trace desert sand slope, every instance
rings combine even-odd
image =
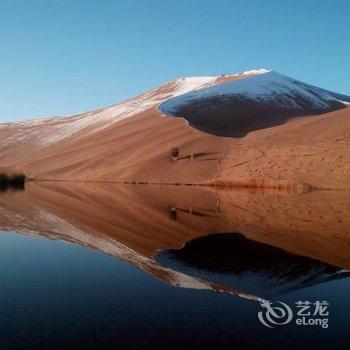
[[[0,125],[0,167],[10,171],[21,171],[37,179],[80,181],[96,181],[197,184],[212,183],[232,185],[282,187],[289,186],[303,187],[304,182],[314,187],[344,189],[350,188],[349,174],[350,110],[338,99],[346,97],[320,90],[313,91],[308,106],[318,103],[318,112],[308,116],[302,108],[306,102],[298,97],[298,114],[287,114],[281,126],[281,115],[275,120],[268,118],[268,124],[249,133],[242,138],[221,137],[192,128],[184,119],[167,117],[158,108],[159,104],[190,93],[197,95],[205,91],[235,82],[240,82],[269,74],[265,71],[254,71],[226,77],[205,77],[180,79],[117,105],[83,115]],[[176,161],[171,160],[170,151],[177,146],[180,151],[180,159]],[[295,105],[286,94],[282,96],[287,96],[288,108]],[[275,102],[267,96],[269,103]],[[325,113],[331,109],[342,109]]]
[[[229,149],[230,140],[203,133],[187,126],[185,121],[160,116],[156,108],[154,107],[132,118],[128,118],[105,129],[80,139],[74,139],[54,145],[34,157],[27,163],[21,164],[18,169],[44,179],[80,180],[117,181],[172,182],[202,182],[216,174],[216,161],[201,161],[190,167],[190,160],[186,159],[173,162],[170,155],[171,148],[179,147],[182,156],[187,156],[197,151],[212,154],[216,157]]]
[[[229,182],[233,184],[253,184],[271,186],[277,185],[286,186],[290,184],[297,184],[306,183],[319,188],[350,189],[350,107],[334,112],[328,113],[318,117],[297,119],[283,125],[251,133],[238,145],[233,145],[223,160],[221,170],[216,177],[218,181]]]
[[[107,129],[80,140],[74,140],[54,146],[31,161],[20,166],[19,170],[47,179],[147,182],[152,183],[195,183],[212,182],[248,186],[253,185],[275,187],[307,183],[315,188],[350,189],[350,108],[325,114],[317,117],[297,119],[283,125],[254,132],[242,139],[224,138],[204,133],[189,127],[182,119],[166,118],[158,115],[155,108],[136,117],[125,120]],[[200,155],[191,162],[190,158],[172,161],[170,151],[172,147],[179,147],[181,156]]]

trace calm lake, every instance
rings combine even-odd
[[[25,191],[9,191],[0,194],[0,349],[104,349],[127,348],[134,349],[194,346],[206,348],[233,348],[284,349],[289,348],[348,349],[350,344],[347,335],[349,328],[350,292],[350,196],[346,193],[320,192],[304,193],[240,191],[219,191],[190,186],[128,186],[100,184],[29,183]],[[309,320],[324,319],[323,324],[297,324],[298,312],[302,311],[297,302],[308,302],[303,322],[319,322]],[[274,308],[275,316],[261,305],[269,301]],[[258,317],[260,311],[263,322]]]

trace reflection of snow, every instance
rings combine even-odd
[[[78,245],[113,256],[133,265],[155,277],[171,285],[182,288],[218,291],[238,296],[242,298],[253,300],[260,300],[257,297],[247,294],[194,277],[189,276],[185,274],[162,266],[154,260],[139,253],[110,237],[102,234],[97,233],[87,227],[78,227],[47,210],[41,208],[36,211],[35,220],[24,215],[17,214],[15,219],[11,217],[12,224],[3,228],[9,232],[16,232],[38,238],[43,238],[55,239]],[[8,217],[11,212],[6,212]]]
[[[211,289],[208,283],[201,281],[197,279],[169,269],[163,268],[154,261],[140,254],[108,236],[94,234],[89,232],[88,228],[82,230],[78,228],[54,214],[44,210],[41,210],[37,218],[41,221],[45,222],[46,226],[51,227],[51,232],[61,239],[65,237],[69,237],[69,241],[104,253],[121,259],[127,262],[137,266],[143,270],[150,272],[155,269],[168,276],[168,282],[173,285],[184,288],[201,289]]]

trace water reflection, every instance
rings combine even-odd
[[[327,281],[333,278],[348,276],[341,271],[350,268],[350,193],[325,191],[307,193],[269,192],[259,192],[248,190],[222,191],[190,186],[143,186],[103,184],[45,182],[41,183],[29,183],[25,192],[7,192],[0,196],[0,229],[35,236],[66,241],[108,254],[128,262],[166,283],[185,288],[206,289],[221,291],[251,299],[290,289]],[[245,236],[235,235],[210,241],[207,249],[205,246],[212,238],[196,239],[218,232],[240,232]],[[190,270],[182,270],[164,260],[155,259],[155,256],[174,257]],[[200,249],[206,249],[206,256],[212,256],[209,268],[204,268]],[[208,272],[217,274],[213,279]]]
[[[186,243],[183,248],[163,251],[157,254],[156,260],[165,266],[189,275],[215,282],[223,285],[232,286],[250,293],[262,296],[269,296],[315,285],[342,278],[349,277],[350,273],[338,267],[306,257],[289,253],[282,249],[248,239],[240,233],[226,233],[222,234],[215,234],[198,238]]]

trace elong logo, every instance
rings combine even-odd
[[[286,304],[282,302],[277,302],[273,303],[269,301],[265,300],[260,300],[260,305],[266,310],[258,312],[258,317],[261,323],[267,327],[274,328],[274,325],[284,325],[290,323],[293,317],[293,313],[290,307]],[[277,304],[280,306],[274,305],[272,304]]]
[[[329,306],[329,302],[325,301],[317,301],[313,302],[307,301],[297,301],[295,304],[298,309],[296,313],[295,324],[298,326],[320,326],[323,328],[329,328],[328,319],[329,313],[327,310]],[[293,319],[294,314],[291,307],[285,303],[280,301],[275,301],[273,302],[265,300],[260,300],[260,304],[263,310],[258,312],[258,319],[263,325],[269,328],[273,328],[277,326],[289,324]]]

